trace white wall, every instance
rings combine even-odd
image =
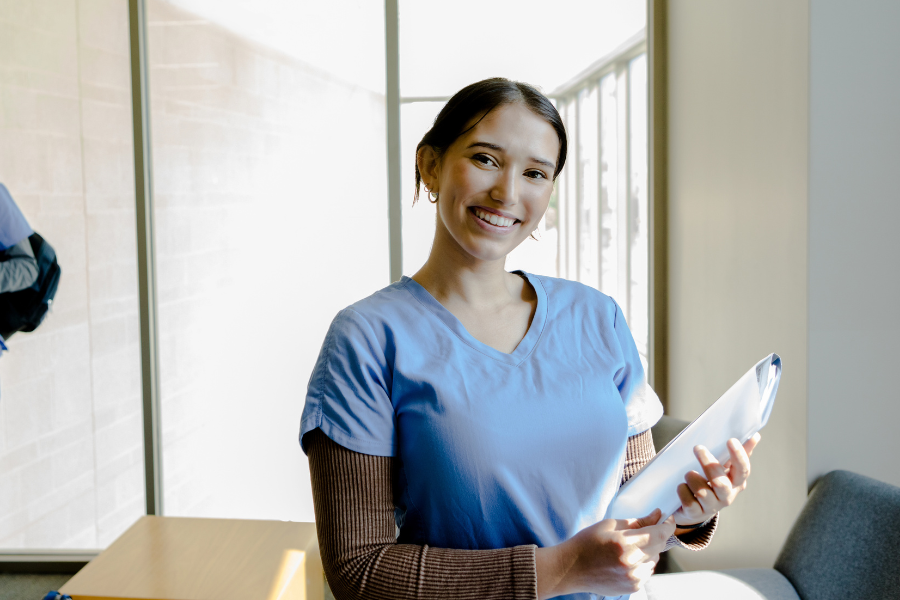
[[[810,0],[809,355],[808,477],[810,481],[835,468],[849,469],[900,486],[900,463],[895,459],[900,446],[895,438],[900,420],[900,393],[897,388],[900,330],[900,193],[897,188],[900,157],[900,5],[894,0],[853,2]]]
[[[808,6],[806,0],[768,0],[733,2],[714,0],[680,0],[668,3],[669,115],[669,206],[670,414],[692,420],[758,360],[774,350],[783,357],[784,371],[777,403],[753,461],[754,470],[748,490],[722,516],[721,526],[710,548],[701,553],[678,552],[676,559],[689,569],[770,566],[806,497],[807,326],[807,220]]]

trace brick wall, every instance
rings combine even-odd
[[[104,547],[143,512],[139,362],[129,64],[126,3],[115,0],[17,0],[0,3],[0,175],[30,222],[56,249],[64,273],[52,312],[38,331],[14,336],[9,343],[11,351],[0,359],[0,548]]]
[[[164,2],[151,2],[148,20],[159,291],[164,493],[165,513],[175,515],[313,520],[307,468],[297,437],[306,384],[329,322],[338,310],[388,283],[385,113],[384,96],[335,78],[293,56],[262,46],[205,18]],[[381,46],[359,52],[384,52]],[[298,32],[310,25],[297,23]]]
[[[384,97],[330,76],[301,60],[258,45],[201,17],[158,0],[148,4],[159,299],[165,514],[312,520],[307,468],[296,440],[306,383],[329,321],[340,308],[388,283],[384,118]],[[15,335],[0,362],[0,548],[104,548],[144,511],[127,4],[124,0],[0,0],[0,175],[29,220],[55,246],[64,272],[52,314],[36,333]]]

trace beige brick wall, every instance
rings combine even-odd
[[[165,513],[312,520],[307,468],[296,439],[306,382],[328,324],[338,309],[388,283],[383,96],[335,79],[298,58],[265,48],[163,1],[148,3],[160,317]],[[29,220],[55,247],[64,273],[53,310],[37,333],[15,335],[0,362],[0,548],[104,548],[144,511],[128,28],[126,0],[0,0],[0,175]]]
[[[64,273],[52,312],[36,333],[18,334],[10,340],[11,351],[0,363],[0,548],[104,547],[143,512],[139,369],[127,17],[126,3],[118,0],[17,0],[0,3],[0,179],[7,185],[33,227],[55,246]]]
[[[264,47],[197,15],[163,2],[151,2],[148,21],[158,261],[165,512],[176,515],[313,520],[307,468],[297,438],[306,384],[327,327],[338,310],[388,283],[385,118],[384,96],[332,77],[297,57]],[[383,52],[381,46],[361,51]]]

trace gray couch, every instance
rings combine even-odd
[[[663,574],[652,576],[645,589],[649,600],[675,600],[683,598],[694,600],[879,600],[900,599],[900,488],[848,471],[832,471],[815,484],[772,569],[744,569]]]

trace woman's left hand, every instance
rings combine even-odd
[[[683,506],[674,514],[676,524],[689,525],[704,522],[711,518],[720,510],[732,504],[741,491],[746,489],[751,467],[749,458],[760,439],[760,434],[756,433],[742,446],[736,438],[730,439],[727,444],[731,457],[723,465],[719,463],[709,450],[702,446],[695,447],[694,452],[703,468],[705,476],[693,470],[685,475],[685,483],[678,486],[678,494]]]

